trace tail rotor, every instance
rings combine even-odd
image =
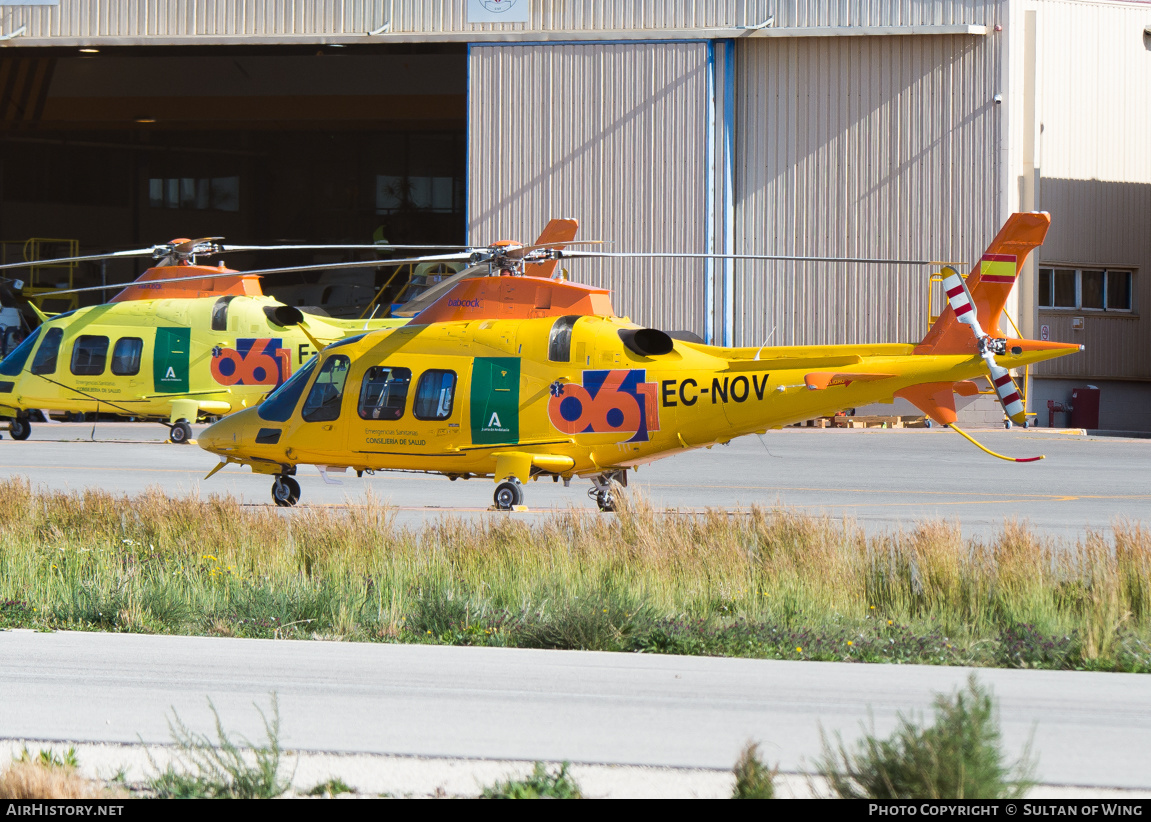
[[[985,332],[979,322],[970,292],[964,279],[955,269],[948,266],[944,268],[943,288],[958,321],[970,327],[976,339],[979,353],[988,368],[991,383],[1007,417],[1015,424],[1025,425],[1026,420],[1025,411],[1019,390],[1008,370],[998,365],[994,355],[1006,353],[1006,340],[994,338]]]

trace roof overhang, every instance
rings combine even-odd
[[[200,46],[209,45],[378,45],[392,43],[458,43],[497,44],[502,43],[692,41],[724,39],[919,36],[962,35],[983,36],[990,32],[990,26],[959,24],[955,25],[778,27],[692,28],[660,29],[477,31],[441,33],[376,31],[359,34],[271,35],[266,36],[201,34],[176,36],[39,37],[27,35],[19,31],[0,35],[4,45],[26,47]]]

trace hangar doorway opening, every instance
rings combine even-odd
[[[0,61],[0,232],[5,261],[16,262],[31,250],[40,258],[146,247],[176,238],[221,237],[236,244],[396,243],[436,245],[465,243],[466,47],[413,44],[384,47],[104,48],[91,54],[72,49],[9,49]],[[265,291],[295,305],[321,305],[335,315],[356,316],[391,275],[391,270],[369,265],[364,269],[285,277],[265,283]],[[34,272],[43,281],[84,286],[127,281],[147,267],[147,261],[121,260]],[[224,254],[228,267],[244,269],[382,258],[386,252],[324,252]],[[384,301],[393,298],[411,272],[405,272],[390,285]],[[98,291],[82,302],[100,302]]]

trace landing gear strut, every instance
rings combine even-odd
[[[14,440],[23,441],[29,438],[31,429],[29,421],[26,418],[16,417],[11,419],[9,426],[9,431],[10,435]]]
[[[511,510],[514,506],[523,504],[524,494],[522,486],[518,479],[513,477],[497,485],[494,495],[495,506],[500,510]]]
[[[602,474],[592,478],[593,488],[588,491],[588,497],[594,499],[602,512],[613,512],[617,509],[618,501],[618,488],[627,486],[627,471],[620,470]]]
[[[182,419],[170,426],[170,441],[176,444],[185,444],[189,442],[192,437],[192,430],[189,423],[186,419]]]
[[[296,505],[300,498],[301,492],[299,484],[292,477],[285,474],[278,474],[271,488],[272,499],[278,507],[291,507]]]

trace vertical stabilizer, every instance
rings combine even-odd
[[[570,218],[552,218],[533,245],[536,246],[558,244],[554,247],[562,249],[564,243],[571,242],[575,237],[578,230],[578,221]],[[543,262],[524,264],[524,276],[549,278],[553,276],[558,260],[548,260]]]
[[[1045,212],[1015,213],[1009,218],[966,280],[966,289],[979,325],[989,337],[1005,337],[999,325],[999,320],[1019,272],[1032,250],[1042,244],[1050,224],[1050,215]],[[955,310],[950,303],[914,351],[921,354],[979,353],[977,341],[970,328],[956,316]]]

